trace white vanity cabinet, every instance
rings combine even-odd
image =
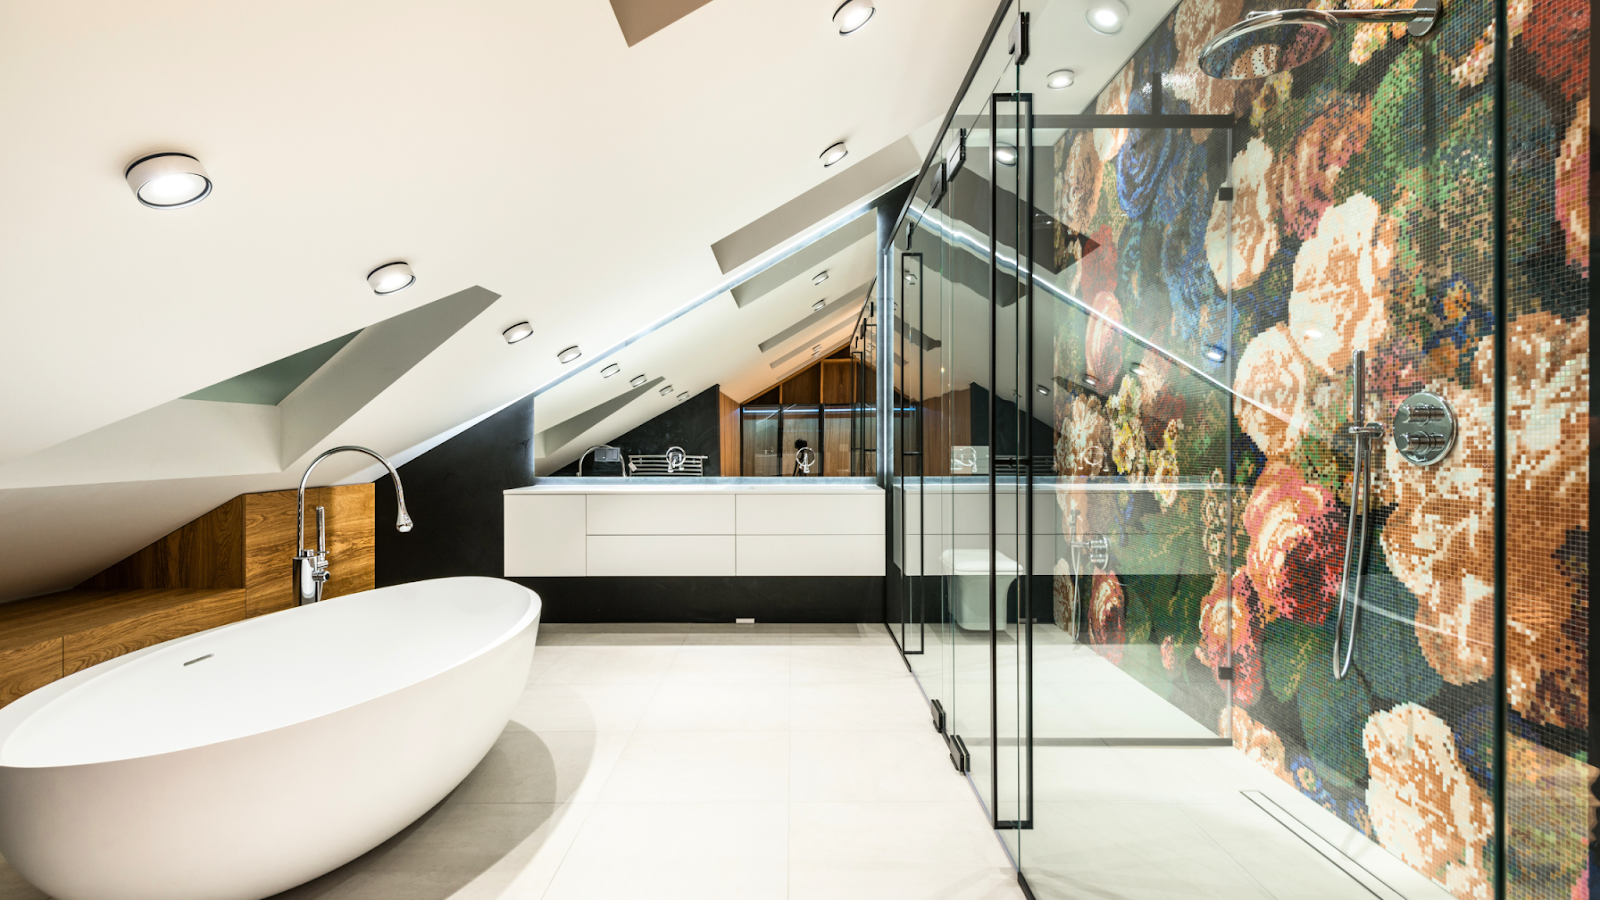
[[[666,576],[882,576],[885,569],[884,493],[872,483],[832,483],[795,479],[793,484],[741,483],[742,479],[576,481],[563,478],[505,492],[505,575],[509,577]]]

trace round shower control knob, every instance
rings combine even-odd
[[[1456,435],[1456,420],[1452,410],[1443,398],[1428,392],[1420,392],[1409,397],[1399,405],[1395,415],[1393,431],[1394,447],[1404,458],[1418,465],[1426,465],[1440,460],[1451,451]]]

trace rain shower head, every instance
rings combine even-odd
[[[1218,33],[1201,49],[1198,61],[1200,69],[1210,77],[1232,80],[1260,78],[1299,66],[1321,55],[1332,43],[1331,30],[1341,22],[1368,23],[1405,23],[1409,34],[1419,36],[1430,31],[1439,15],[1439,0],[1418,0],[1413,8],[1341,10],[1299,9],[1252,12],[1243,20]]]

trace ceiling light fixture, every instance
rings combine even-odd
[[[212,183],[198,159],[190,155],[176,152],[163,152],[145,156],[129,164],[125,171],[125,179],[141,204],[154,209],[176,209],[198,203],[212,192]]]
[[[524,321],[513,325],[503,331],[503,336],[508,344],[514,344],[525,339],[533,333],[533,329],[529,322]]]
[[[996,145],[995,152],[996,161],[1001,165],[1010,167],[1016,165],[1018,160],[1018,152],[1015,146],[1003,143]]]
[[[1150,371],[1141,363],[1135,363],[1131,368],[1132,373],[1141,377],[1147,377]]]
[[[837,26],[841,35],[851,34],[864,26],[874,16],[875,8],[869,0],[846,0],[836,10],[832,18],[833,23]]]
[[[669,384],[660,389],[659,393],[663,396],[667,396],[671,394],[673,389],[673,386]]]
[[[1091,373],[1086,372],[1083,377],[1084,383],[1092,387],[1097,386],[1098,382],[1097,378]]]
[[[812,306],[813,311],[820,311],[826,306],[826,299],[825,298],[815,302]]]
[[[831,167],[843,159],[848,155],[848,151],[843,141],[832,144],[823,151],[819,158],[825,167]]]
[[[1036,390],[1038,394],[1045,395],[1049,395],[1049,390],[1045,386],[1041,384],[1042,385],[1036,385]]]
[[[581,357],[582,353],[578,346],[574,345],[562,350],[558,355],[558,360],[564,364],[569,363]]]
[[[1059,69],[1048,74],[1046,78],[1046,85],[1049,89],[1058,90],[1071,86],[1075,79],[1075,71],[1068,69]]]
[[[603,378],[609,378],[619,373],[621,367],[617,364],[609,364],[600,371]]]
[[[828,280],[829,274],[827,270],[823,270],[813,277],[813,285],[819,285]]]
[[[1127,6],[1120,0],[1095,0],[1086,12],[1086,18],[1091,28],[1098,33],[1109,35],[1118,33],[1122,28],[1128,12]]]
[[[646,376],[641,374],[631,379],[630,384],[631,386],[636,388],[644,385],[647,379]]]
[[[416,279],[412,269],[407,262],[396,261],[379,266],[369,272],[366,278],[372,290],[379,295],[395,293],[412,285]]]
[[[1217,345],[1213,345],[1205,351],[1205,356],[1214,363],[1222,363],[1226,358],[1226,351]]]
[[[909,270],[905,272],[904,279],[908,285],[916,285],[919,280],[917,274],[913,271]]]
[[[1304,332],[1305,337],[1312,340],[1320,340],[1323,336],[1322,332],[1314,328],[1307,328]]]
[[[689,392],[685,391],[685,392],[680,393],[676,399],[680,402],[686,400],[689,396]]]

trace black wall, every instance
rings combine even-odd
[[[709,477],[720,476],[720,438],[719,405],[720,386],[713,386],[633,429],[610,443],[621,448],[624,454],[662,454],[671,446],[680,446],[689,456],[705,455],[704,473]],[[591,458],[584,463],[584,475],[620,475],[620,464],[608,464],[595,468]],[[541,473],[541,475],[572,476],[578,474],[575,462],[553,473]]]
[[[523,399],[399,468],[414,529],[403,535],[394,530],[395,500],[387,474],[376,483],[375,582],[380,587],[430,578],[466,575],[501,577],[504,571],[504,523],[503,490],[533,484],[532,442],[533,432],[533,398]]]
[[[884,613],[884,580],[881,576],[741,577],[680,577],[512,578],[540,595],[544,605],[541,622],[733,622],[738,618],[753,617],[759,622],[812,623],[883,622]]]

